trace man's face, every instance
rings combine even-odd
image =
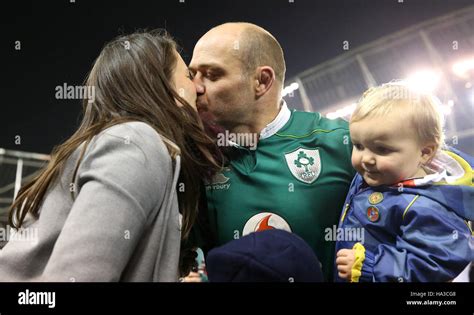
[[[193,81],[196,87],[197,93],[197,107],[201,115],[206,119],[211,119],[216,123],[229,130],[239,125],[244,124],[250,120],[253,115],[253,105],[255,101],[254,92],[252,85],[253,79],[246,73],[238,56],[239,52],[234,41],[225,36],[218,36],[206,34],[196,45],[189,67],[194,76]]]

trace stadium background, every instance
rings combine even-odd
[[[433,9],[435,16],[385,34],[369,41],[337,38],[341,50],[325,51],[316,47],[313,58],[304,58],[307,64],[292,66],[299,53],[288,49],[288,42],[269,26],[259,22],[259,16],[245,19],[245,15],[238,20],[248,20],[266,27],[281,41],[286,54],[288,69],[284,97],[290,107],[308,111],[317,111],[330,118],[349,117],[356,101],[367,88],[396,79],[409,79],[417,88],[434,91],[441,101],[446,119],[446,139],[448,144],[474,156],[474,33],[474,5],[466,5],[469,1],[453,1],[444,11],[438,0],[438,7]],[[62,107],[46,106],[47,102],[54,103],[54,86],[48,91],[35,92],[35,86],[27,85],[22,87],[22,94],[33,94],[38,101],[33,104],[12,86],[21,84],[21,77],[32,77],[36,80],[56,74],[48,72],[48,64],[41,64],[35,68],[21,61],[28,52],[21,56],[10,48],[10,55],[4,58],[8,70],[16,72],[15,80],[2,84],[5,95],[14,94],[4,106],[16,107],[15,116],[2,115],[0,150],[0,227],[5,227],[8,208],[21,184],[32,178],[48,159],[52,145],[66,139],[75,128],[80,107],[79,99],[66,110]],[[35,10],[32,6],[27,9],[28,13],[21,13],[24,8],[18,8],[17,19],[10,22],[10,28],[21,22],[21,18],[33,13],[37,17],[27,24],[28,38],[34,38],[37,25],[32,21],[39,21]],[[192,52],[192,46],[202,33],[194,30],[188,39],[184,38],[181,42],[187,62]],[[43,42],[41,47],[34,47],[38,51],[47,49],[49,45],[58,46],[65,34],[58,36],[46,26],[42,31],[49,32],[53,43]],[[22,129],[29,129],[27,133],[40,134],[35,140],[18,145],[14,142],[16,134],[22,136]],[[88,56],[82,59],[79,53],[74,57],[81,64],[80,72],[73,65],[70,70],[85,74],[94,57]],[[180,21],[173,22],[173,15],[167,21],[147,27],[165,27],[180,40],[173,30]],[[96,55],[104,41],[112,38],[109,33],[100,32],[100,26],[96,35],[102,44],[93,48]],[[323,23],[315,21],[315,29],[307,32],[326,32]],[[57,82],[78,82],[77,76],[57,78]],[[200,25],[196,28],[205,30],[223,21],[217,19],[215,23]],[[60,3],[64,12],[72,9],[65,7],[76,2],[71,0]],[[40,107],[30,111],[22,109],[23,102],[28,102],[30,107]],[[11,45],[16,37],[12,28],[7,41]],[[388,6],[405,5],[402,0],[392,0]],[[118,32],[127,32],[133,28],[133,22],[127,25]],[[85,24],[89,21],[84,9],[80,20]],[[99,11],[104,13],[104,24],[107,20],[106,6],[102,6]],[[56,67],[65,67],[64,59],[59,59]],[[290,0],[285,5],[298,5],[298,0]],[[56,48],[46,54],[61,54]],[[430,1],[426,0],[424,8],[430,10]],[[357,29],[357,24],[345,26]],[[421,11],[413,15],[425,16]],[[284,34],[291,37],[291,29]],[[338,1],[344,6],[348,1]],[[306,44],[302,39],[301,50]],[[28,62],[35,62],[31,55]],[[242,10],[253,10],[251,6]],[[378,34],[374,23],[374,34]],[[358,1],[363,5],[368,1]],[[57,113],[58,108],[65,113]],[[64,122],[60,121],[59,117],[64,117]],[[341,9],[350,12],[350,8]],[[189,22],[191,29],[194,23]]]

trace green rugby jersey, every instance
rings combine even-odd
[[[329,241],[325,240],[326,228],[332,229],[337,226],[345,198],[355,172],[351,165],[352,144],[349,137],[348,123],[342,119],[330,120],[317,113],[302,112],[293,110],[286,124],[268,138],[260,139],[256,151],[237,146],[229,166],[223,172],[216,175],[206,186],[209,220],[218,246],[252,232],[266,229],[277,228],[293,232],[301,237],[313,248],[321,263],[323,271],[327,280],[332,279],[335,240]],[[284,109],[290,114],[285,104]]]

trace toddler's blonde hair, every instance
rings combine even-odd
[[[404,110],[404,114],[408,115],[408,121],[400,121],[400,128],[403,128],[408,122],[415,133],[420,144],[435,143],[438,149],[444,148],[444,117],[440,110],[441,103],[435,95],[416,91],[411,88],[403,81],[394,81],[367,90],[360,99],[350,119],[350,123],[354,123],[370,117],[378,117],[388,115],[397,110]]]

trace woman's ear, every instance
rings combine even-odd
[[[275,80],[275,73],[273,69],[271,67],[267,66],[263,66],[257,68],[255,86],[256,96],[259,97],[263,95],[270,89],[273,84]]]
[[[422,147],[421,153],[422,153],[421,159],[421,163],[424,164],[429,162],[435,155],[437,151],[438,147],[435,143],[428,143]]]

